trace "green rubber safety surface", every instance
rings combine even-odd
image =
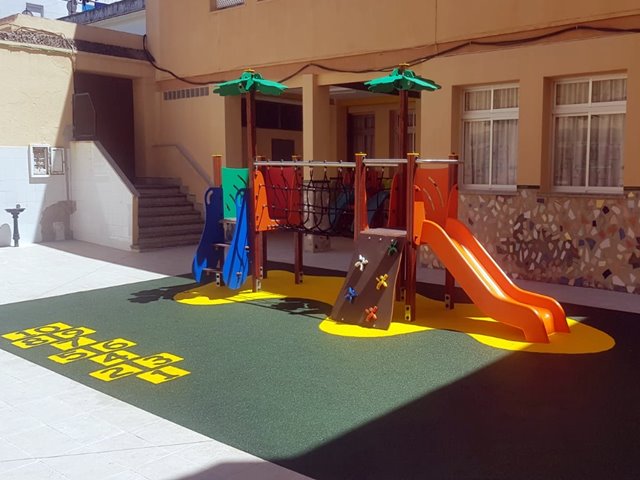
[[[66,352],[51,345],[65,339],[46,333],[56,341],[22,348],[14,340],[0,337],[0,347],[77,381],[201,433],[314,478],[618,478],[625,478],[636,469],[633,452],[640,448],[640,389],[636,380],[640,354],[640,316],[578,307],[568,310],[616,338],[616,347],[604,353],[585,355],[554,355],[496,350],[457,332],[436,331],[376,339],[339,338],[321,332],[317,327],[331,309],[331,305],[288,298],[200,308],[172,301],[174,294],[195,287],[190,278],[171,278],[2,306],[0,310],[0,336],[58,322],[82,328],[90,344],[80,346],[111,365],[83,357],[62,364],[48,357]]]

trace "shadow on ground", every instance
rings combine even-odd
[[[640,354],[637,345],[640,335],[640,317],[636,315],[566,305],[569,315],[585,317],[590,325],[606,331],[619,341],[614,349],[598,354],[572,355],[531,354],[525,351],[513,353],[459,380],[415,400],[377,419],[296,457],[268,459],[275,463],[315,479],[576,479],[635,479],[640,472],[636,459],[640,446],[640,385],[636,380]],[[225,478],[229,471],[243,478],[287,478],[275,475],[268,465],[224,464],[182,480]]]

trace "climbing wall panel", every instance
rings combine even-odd
[[[395,287],[405,242],[405,231],[379,228],[363,231],[358,238],[345,281],[332,310],[331,317],[334,321],[381,329],[388,329],[393,316]]]

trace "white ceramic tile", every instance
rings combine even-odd
[[[0,391],[0,400],[11,406],[16,406],[24,404],[24,403],[38,398],[37,390],[33,386],[12,377],[4,376],[5,378],[0,380],[0,384],[3,388]]]
[[[50,466],[46,465],[41,461],[37,461],[13,470],[7,473],[7,480],[34,480],[38,479],[55,480],[72,480],[62,473],[51,468]]]
[[[10,472],[20,468],[37,462],[37,459],[25,459],[21,460],[5,461],[0,461],[0,478],[9,480],[13,477]]]
[[[107,478],[107,480],[150,480],[149,478],[130,470],[125,471],[115,475]]]
[[[176,453],[159,459],[142,466],[132,469],[136,472],[142,475],[155,480],[173,480],[199,473],[201,469],[179,457]]]
[[[262,460],[244,451],[239,450],[215,440],[212,440],[195,445],[191,445],[180,453],[180,456],[186,460],[197,465],[206,466],[210,467],[221,463],[230,462],[244,463],[259,462]]]
[[[16,434],[5,436],[5,440],[13,445],[26,452],[29,456],[41,458],[62,455],[74,449],[78,448],[83,444],[46,425],[37,428],[26,430]]]
[[[107,403],[101,408],[94,411],[93,414],[96,418],[109,423],[127,432],[136,432],[141,429],[160,420],[160,417],[123,402],[113,399],[114,401]],[[137,435],[138,439],[144,437]]]
[[[100,441],[114,437],[124,433],[121,429],[90,414],[86,413],[50,423],[50,426],[68,436],[85,444]]]
[[[70,409],[87,413],[94,413],[103,408],[110,406],[119,401],[112,397],[81,384],[78,384],[66,391],[54,395],[53,398],[62,402],[67,405]]]
[[[19,433],[28,430],[32,430],[45,425],[42,421],[31,416],[25,415],[22,411],[10,406],[6,408],[0,409],[0,438]]]
[[[51,396],[46,397],[40,397],[34,400],[28,401],[16,406],[17,410],[21,411],[25,414],[31,416],[44,422],[50,424],[64,420],[78,415],[78,411],[69,407],[69,404]]]
[[[17,460],[26,460],[32,458],[32,455],[31,455],[17,446],[1,438],[0,439],[0,462],[12,461]]]
[[[81,447],[70,452],[71,454],[92,453],[114,453],[130,451],[134,454],[144,455],[149,450],[157,447],[152,446],[150,443],[128,432],[124,432],[114,436],[106,438],[90,443],[88,442]]]
[[[138,473],[140,468],[150,463],[158,461],[170,455],[177,454],[184,450],[186,446],[172,446],[154,447],[118,450],[100,453],[100,454],[121,465],[129,469],[134,470]]]
[[[205,436],[181,426],[160,418],[158,420],[140,428],[132,430],[131,432],[157,446],[205,442],[211,439]]]
[[[84,455],[63,456],[43,459],[41,460],[44,464],[52,469],[62,473],[71,480],[101,480],[126,471],[128,469],[107,456],[97,454],[82,454]]]

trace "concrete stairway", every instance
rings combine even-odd
[[[139,228],[138,243],[132,247],[138,251],[185,245],[197,245],[204,227],[204,222],[201,214],[194,206],[177,182],[168,184],[166,179],[141,178],[136,180],[135,187],[139,193],[138,206],[138,224]]]

